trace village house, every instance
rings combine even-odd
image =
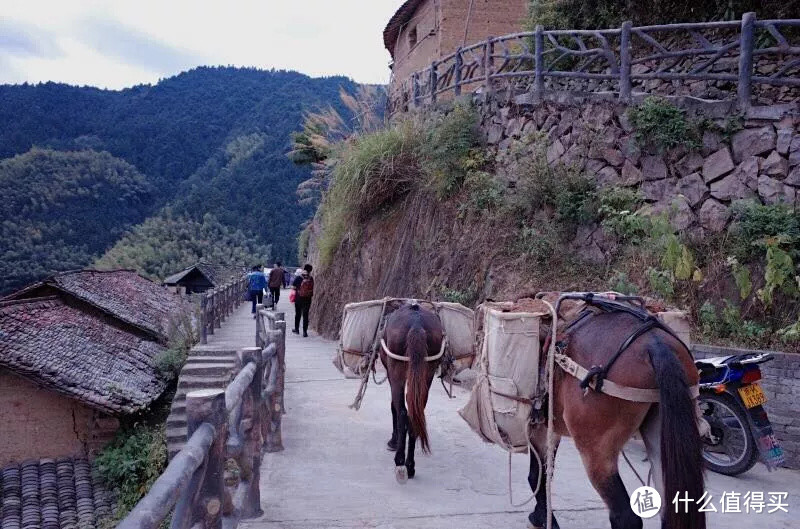
[[[178,292],[188,294],[197,293],[201,293],[212,288],[219,287],[235,278],[241,277],[245,272],[245,267],[226,266],[201,262],[199,262],[164,279],[163,283]]]
[[[383,33],[384,44],[392,58],[392,79],[390,83],[390,94],[398,83],[404,83],[415,72],[430,66],[432,62],[453,53],[460,47],[484,40],[490,36],[500,36],[521,31],[528,12],[528,0],[406,0],[389,21]]]
[[[86,270],[59,274],[0,300],[0,458],[0,464],[32,458],[89,456],[112,438],[122,417],[144,410],[163,393],[167,383],[158,371],[158,358],[165,353],[171,332],[187,331],[176,323],[187,316],[186,303],[177,295],[129,270],[105,271]]]

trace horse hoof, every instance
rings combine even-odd
[[[405,484],[408,479],[408,474],[406,466],[395,466],[395,475],[396,479],[399,484]]]
[[[392,451],[396,451],[397,449],[397,442],[390,440],[387,444],[387,450]]]
[[[415,476],[415,468],[412,466],[408,466],[406,467],[407,469],[408,479],[413,479]]]

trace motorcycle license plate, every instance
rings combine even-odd
[[[759,384],[755,383],[738,389],[739,394],[746,408],[750,409],[757,406],[765,404],[767,402],[767,398]]]

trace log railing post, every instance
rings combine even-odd
[[[264,413],[264,420],[262,424],[262,433],[264,440],[263,450],[267,452],[275,452],[283,450],[281,434],[281,426],[282,416],[280,404],[279,385],[279,375],[281,367],[278,355],[278,347],[277,342],[279,333],[268,330],[266,340],[267,345],[262,353],[265,369],[265,380],[264,397],[262,409]]]
[[[215,289],[211,288],[208,297],[207,310],[207,314],[208,334],[213,336],[215,328],[215,302],[216,294]]]
[[[222,318],[222,311],[223,291],[221,288],[215,290],[215,311],[214,309],[215,317],[215,324],[216,328],[221,328]]]
[[[626,21],[622,24],[620,39],[620,68],[619,91],[619,97],[622,102],[626,103],[630,103],[631,99],[632,84],[631,75],[631,44],[630,42],[632,21]]]
[[[279,360],[280,369],[278,374],[279,378],[279,384],[280,406],[281,413],[285,414],[286,412],[284,400],[286,364],[285,360],[286,350],[286,331],[287,327],[284,318],[284,313],[277,313],[275,316],[275,330],[281,333],[277,341],[278,349],[277,353]]]
[[[430,77],[430,95],[432,104],[436,102],[436,89],[438,81],[437,74],[437,61],[433,61],[431,64]]]
[[[535,65],[534,80],[534,94],[537,99],[542,97],[544,89],[544,62],[543,55],[544,51],[543,28],[540,24],[535,27],[534,44]]]
[[[494,44],[493,39],[495,37],[489,36],[486,41],[484,52],[484,58],[483,62],[485,79],[485,92],[489,92],[491,89],[491,78],[493,74],[494,62]]]
[[[201,344],[207,344],[207,335],[208,331],[207,320],[207,305],[208,301],[207,299],[207,295],[205,292],[201,294],[200,303],[200,317],[201,339]]]
[[[454,76],[454,93],[456,97],[460,96],[461,92],[461,88],[462,70],[463,64],[462,49],[460,45],[456,51],[455,57]]]
[[[197,525],[210,529],[222,529],[222,503],[224,496],[224,452],[227,433],[227,416],[225,402],[225,391],[221,389],[207,389],[189,392],[186,396],[187,439],[205,423],[210,424],[215,430],[214,440],[201,467],[198,469],[176,504],[171,527],[175,529],[191,528]]]
[[[737,98],[738,106],[743,110],[748,109],[751,103],[752,86],[753,55],[755,22],[756,16],[754,12],[748,12],[742,16],[740,40],[738,81],[737,92]]]
[[[256,364],[253,379],[242,397],[241,411],[238,417],[239,422],[236,429],[240,437],[237,441],[235,453],[231,454],[236,460],[240,470],[240,481],[244,483],[245,492],[240,514],[241,518],[253,518],[263,515],[260,505],[260,468],[262,457],[262,447],[263,441],[261,436],[263,419],[262,394],[262,388],[264,373],[264,363],[261,353],[261,349],[257,347],[248,347],[237,352],[237,364],[243,368],[252,363]]]

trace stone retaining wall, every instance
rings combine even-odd
[[[770,204],[779,202],[796,203],[800,198],[800,104],[752,107],[740,122],[743,126],[742,130],[730,131],[736,115],[734,104],[722,102],[713,103],[692,98],[676,98],[671,101],[685,109],[689,120],[706,122],[697,148],[691,149],[681,146],[662,152],[644,149],[635,139],[635,131],[627,113],[628,107],[600,96],[576,96],[565,93],[553,93],[540,101],[534,101],[530,94],[513,95],[506,91],[472,95],[481,116],[481,125],[486,141],[496,157],[498,178],[513,192],[519,168],[517,162],[543,143],[548,163],[565,163],[595,177],[600,186],[624,186],[638,189],[655,212],[668,211],[676,229],[721,232],[731,217],[730,205],[736,200],[751,199]]]
[[[766,408],[777,438],[781,443],[786,455],[787,467],[800,470],[800,355],[777,352],[771,352],[776,359],[760,366],[763,378],[761,384],[768,399]],[[692,348],[696,358],[704,358],[749,353],[759,353],[764,351],[755,351],[735,348],[701,345],[695,344]]]

